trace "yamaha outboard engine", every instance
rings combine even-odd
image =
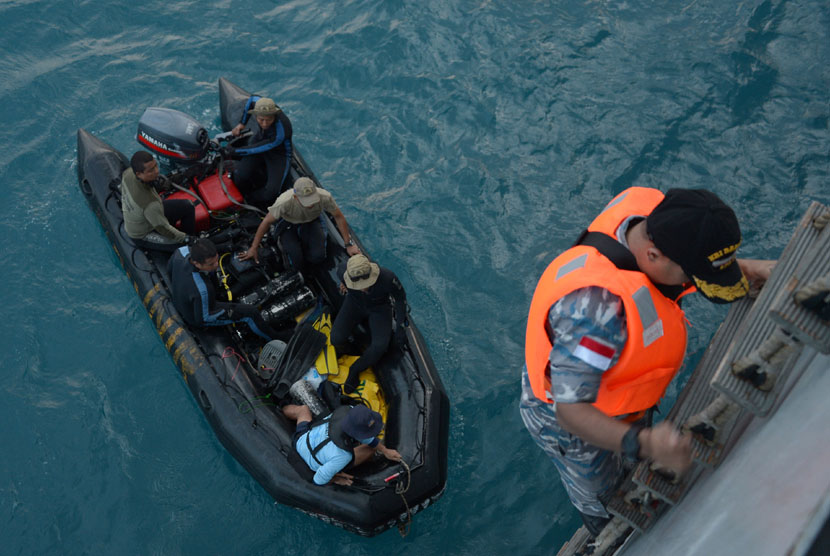
[[[146,109],[139,121],[137,136],[137,141],[146,147],[153,153],[173,161],[187,164],[197,162],[204,158],[207,153],[209,144],[209,137],[207,131],[193,118],[181,112],[165,108],[151,107]]]

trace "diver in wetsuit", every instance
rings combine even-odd
[[[251,115],[256,119],[252,127],[254,133],[245,146],[237,148],[223,147],[222,154],[236,158],[242,158],[237,163],[232,175],[233,181],[248,203],[263,208],[271,204],[283,190],[292,157],[292,126],[288,118],[272,99],[253,96],[248,100],[247,108],[253,103],[254,107],[243,112],[243,120],[231,130],[234,136],[239,136],[246,126]]]
[[[393,329],[393,320],[396,321],[395,336],[398,343],[405,341],[406,335],[405,328],[408,323],[406,316],[406,297],[405,292],[397,276],[391,271],[371,262],[365,255],[357,254],[349,258],[343,273],[342,265],[338,272],[343,277],[344,283],[340,290],[345,292],[345,298],[332,326],[331,335],[331,343],[339,352],[356,326],[365,320],[368,324],[371,339],[370,344],[363,353],[351,366],[344,388],[347,393],[354,391],[359,383],[359,373],[376,363],[386,351],[389,345]],[[394,319],[392,305],[389,299],[394,299]]]
[[[211,274],[219,267],[219,256],[215,245],[209,239],[199,239],[190,246],[181,247],[173,254],[168,262],[168,271],[171,282],[171,295],[174,306],[186,322],[194,326],[220,326],[244,321],[254,333],[268,341],[279,336],[262,318],[258,309],[251,304],[223,302],[216,300],[215,286]]]

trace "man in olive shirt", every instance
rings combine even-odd
[[[348,223],[329,192],[316,186],[310,178],[303,177],[296,180],[293,188],[282,193],[268,210],[267,214],[260,224],[249,249],[239,257],[243,260],[253,258],[258,262],[257,250],[264,235],[270,227],[281,220],[285,222],[284,227],[280,233],[283,249],[295,269],[302,271],[306,264],[318,264],[326,258],[326,231],[323,219],[323,211],[332,215],[344,241],[348,255],[358,254],[359,250],[351,239]]]
[[[178,247],[185,243],[188,234],[193,234],[195,227],[195,208],[188,200],[162,200],[155,188],[160,184],[170,184],[168,179],[159,175],[159,167],[152,155],[145,151],[138,151],[132,157],[130,165],[122,175],[121,189],[122,197],[122,210],[126,232],[138,247],[172,252]],[[182,230],[175,228],[170,222],[180,222]]]

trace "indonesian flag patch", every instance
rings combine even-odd
[[[576,349],[574,350],[573,355],[591,366],[604,371],[608,369],[616,352],[615,348],[604,341],[587,335],[582,337]]]

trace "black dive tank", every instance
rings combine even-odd
[[[316,297],[308,287],[302,286],[299,290],[292,292],[287,296],[272,303],[270,307],[265,308],[261,311],[261,315],[268,324],[274,327],[280,328],[286,326],[295,324],[294,320],[296,316],[315,305],[316,301]]]
[[[241,303],[253,305],[263,305],[274,298],[281,297],[285,294],[304,285],[304,281],[301,275],[295,271],[289,271],[276,277],[264,285],[245,296],[240,298]]]
[[[137,141],[146,147],[152,152],[168,159],[184,163],[190,163],[200,161],[206,155],[209,143],[208,133],[196,120],[184,113],[166,108],[151,107],[146,109],[139,121],[137,136]]]

